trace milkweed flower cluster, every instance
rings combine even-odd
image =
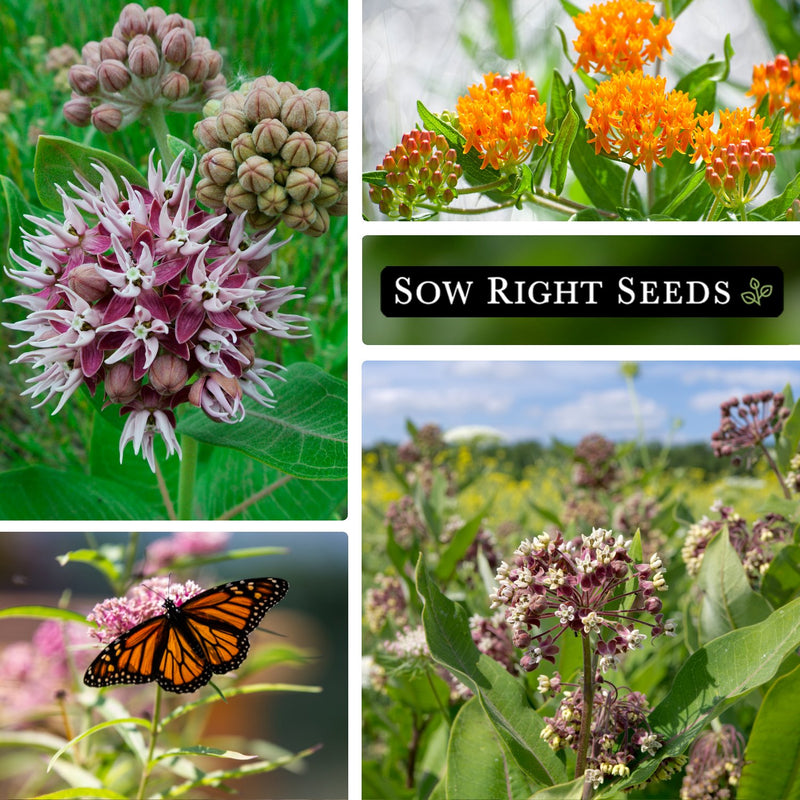
[[[230,533],[221,531],[205,532],[178,531],[166,537],[160,537],[146,547],[144,563],[141,570],[144,575],[152,575],[174,564],[179,559],[218,553],[224,551],[230,537]]]
[[[527,160],[535,146],[543,145],[550,135],[545,124],[547,110],[545,104],[539,103],[539,95],[533,81],[523,72],[513,72],[508,76],[502,76],[496,73],[488,73],[483,76],[484,83],[469,86],[468,95],[458,98],[456,109],[459,129],[465,138],[464,154],[474,148],[483,158],[482,167],[490,165],[495,169],[513,168]]]
[[[661,18],[654,24],[654,4],[637,0],[611,0],[604,3],[591,5],[587,11],[572,17],[580,36],[572,42],[579,55],[575,68],[610,74],[614,73],[641,69],[645,64],[652,63],[665,52],[670,53],[672,49],[667,38],[675,25],[673,19]]]
[[[737,453],[750,451],[768,438],[779,433],[792,410],[785,406],[785,398],[783,394],[766,390],[758,393],[744,395],[741,399],[734,397],[722,403],[720,407],[721,419],[719,429],[711,434],[711,446],[716,457],[733,456],[738,459]]]
[[[753,66],[752,85],[747,94],[754,97],[754,109],[758,108],[765,97],[769,96],[768,111],[770,116],[785,108],[787,121],[796,123],[800,122],[800,58],[791,61],[786,55],[781,54],[777,56],[773,62]]]
[[[615,667],[622,654],[641,647],[647,636],[634,626],[637,622],[649,626],[651,637],[674,634],[674,623],[661,615],[662,602],[655,594],[666,589],[662,560],[654,553],[648,563],[634,564],[628,552],[631,543],[605,529],[595,528],[591,533],[566,542],[560,532],[523,540],[515,552],[512,565],[502,562],[496,574],[497,587],[490,596],[491,608],[505,608],[506,618],[513,630],[513,643],[525,651],[519,665],[526,671],[534,671],[543,659],[554,663],[559,650],[559,639],[568,631],[591,637],[601,672]],[[629,578],[633,579],[633,590],[624,593],[623,588]],[[623,610],[626,601],[631,605],[635,597],[637,610]],[[653,624],[644,620],[644,615],[654,616]]]
[[[457,162],[457,153],[448,143],[444,136],[422,130],[416,130],[403,135],[401,142],[386,155],[376,170],[385,173],[386,186],[370,185],[369,198],[388,216],[410,219],[420,203],[434,202],[440,205],[449,205],[457,195],[456,185],[462,173],[462,168]]]
[[[614,461],[615,449],[614,443],[600,434],[590,434],[583,437],[576,446],[574,452],[575,465],[572,475],[572,482],[575,487],[596,490],[608,490],[618,478],[618,469]]]
[[[664,158],[670,158],[676,151],[684,154],[691,143],[696,123],[695,113],[696,101],[684,92],[676,90],[666,92],[666,78],[647,76],[638,70],[616,74],[601,83],[585,97],[591,109],[587,127],[593,135],[588,141],[594,144],[596,153],[605,152],[619,158],[630,158],[634,164],[649,172],[656,165],[661,166]]]
[[[177,13],[169,14],[160,7],[143,8],[132,2],[124,7],[111,35],[101,40],[88,42],[82,49],[83,63],[72,66],[69,71],[69,82],[73,90],[72,98],[64,105],[64,115],[69,123],[79,126],[92,125],[104,133],[111,133],[126,127],[154,106],[177,112],[199,112],[207,100],[227,93],[225,79],[221,72],[222,58],[205,37],[196,36],[194,23]]]
[[[719,514],[719,519],[709,519],[706,515],[688,528],[681,550],[681,556],[686,566],[688,574],[693,577],[699,573],[706,550],[712,539],[726,528],[732,545],[740,559],[751,585],[757,587],[775,555],[775,546],[792,539],[793,524],[782,515],[771,512],[754,522],[751,528],[745,519],[732,508],[718,503],[711,510]]]
[[[732,725],[722,725],[718,731],[709,730],[697,739],[692,748],[680,792],[680,800],[723,800],[734,797],[745,761],[744,757],[745,743],[743,735]]]
[[[166,174],[150,159],[147,186],[133,186],[123,177],[121,189],[107,167],[94,165],[101,178],[99,188],[78,174],[79,185],[69,185],[74,197],[59,187],[65,221],[29,216],[38,230],[22,234],[29,259],[11,253],[19,269],[6,270],[10,277],[35,292],[8,299],[30,311],[26,319],[8,326],[31,335],[23,344],[30,348],[13,362],[30,364],[37,373],[23,394],[43,397],[36,407],[58,395],[57,413],[76,390],[84,385],[108,404],[119,404],[126,421],[120,438],[120,459],[128,441],[155,469],[154,440],[161,436],[168,455],[181,452],[175,434],[175,406],[189,401],[215,421],[236,422],[244,418],[243,393],[268,406],[272,392],[264,378],[275,377],[279,365],[256,357],[252,337],[259,330],[281,339],[303,335],[305,318],[279,311],[284,302],[303,297],[295,287],[277,285],[277,277],[260,274],[280,244],[271,243],[271,234],[251,239],[244,231],[244,216],[213,215],[199,209],[191,195],[194,167],[188,175],[177,160]]]
[[[88,621],[96,625],[88,633],[102,644],[109,643],[141,622],[164,613],[164,598],[169,597],[178,607],[202,591],[202,587],[190,579],[183,584],[171,582],[167,575],[148,579],[132,587],[125,597],[109,598],[97,604],[87,616]]]
[[[374,584],[366,593],[364,608],[365,619],[369,630],[377,634],[388,625],[399,630],[408,624],[407,603],[402,583],[397,576],[379,573],[375,576]]]
[[[347,112],[331,110],[329,94],[318,87],[302,91],[295,84],[266,75],[244,85],[205,107],[207,116],[194,125],[194,135],[205,150],[199,168],[203,177],[197,185],[197,199],[211,209],[228,210],[237,215],[246,214],[249,225],[258,230],[271,230],[281,222],[291,228],[316,237],[328,232],[331,216],[344,216],[347,212],[347,175],[348,153]]]
[[[643,693],[630,691],[623,695],[610,683],[600,682],[592,698],[592,722],[585,780],[592,783],[594,790],[603,783],[606,777],[627,777],[630,773],[629,764],[643,755],[654,755],[663,745],[662,737],[652,731],[647,721],[647,716],[650,710],[647,699]],[[582,688],[565,691],[554,716],[543,718],[546,724],[540,735],[554,751],[568,747],[577,750],[583,719],[584,702]],[[541,691],[557,691],[562,687],[557,672],[554,678],[541,677],[540,686]]]

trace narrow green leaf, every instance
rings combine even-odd
[[[107,720],[92,726],[71,739],[55,752],[49,761],[47,767],[48,772],[51,770],[54,764],[65,752],[84,739],[110,727],[121,726],[130,726],[132,725],[147,728],[151,728],[151,721],[143,718],[131,717]]]
[[[570,153],[577,134],[579,121],[578,116],[571,104],[570,97],[570,107],[560,124],[558,131],[553,141],[551,152],[551,168],[550,189],[558,195],[562,192],[566,179],[569,162]]]
[[[41,618],[58,620],[66,622],[78,622],[87,625],[91,625],[87,621],[85,616],[66,609],[46,607],[44,606],[18,606],[0,609],[0,618],[25,618],[36,619]]]
[[[780,607],[800,595],[800,545],[790,544],[781,549],[770,564],[762,580],[761,590],[765,598],[776,608]]]
[[[473,697],[462,707],[453,723],[447,752],[446,793],[447,800],[461,800],[466,797],[475,800],[495,800],[527,797],[530,793],[530,788],[523,774],[504,750],[496,732],[483,711],[477,698]]]
[[[274,388],[275,407],[267,409],[253,403],[246,403],[247,415],[243,421],[234,425],[217,424],[199,410],[190,412],[177,424],[178,432],[217,446],[234,448],[287,474],[302,478],[333,480],[345,478],[347,473],[347,383],[327,374],[316,365],[299,363],[291,365],[283,374],[286,380]]]
[[[783,800],[800,800],[800,727],[797,723],[797,700],[800,695],[800,666],[776,681],[770,688],[761,704],[750,734],[744,756],[744,765],[736,793],[737,800],[762,800],[766,796],[783,798]]]
[[[240,752],[201,745],[169,749],[157,755],[153,760],[154,763],[162,760],[179,756],[189,755],[206,756],[220,758],[226,758],[234,760],[252,760],[258,758],[258,755],[240,753]]]
[[[500,664],[479,651],[472,640],[466,612],[446,597],[431,580],[420,556],[416,571],[417,589],[424,602],[422,617],[427,641],[433,658],[473,691],[504,745],[524,774],[539,785],[549,785],[566,779],[564,766],[539,735],[545,724],[530,706],[523,685],[508,673]]]
[[[105,788],[89,787],[73,787],[75,788],[64,789],[53,792],[35,796],[34,800],[82,800],[85,798],[102,798],[106,800],[126,800],[126,796]]]
[[[92,186],[99,186],[103,178],[92,165],[97,162],[107,167],[115,178],[126,177],[133,185],[146,186],[146,179],[128,162],[108,152],[87,146],[62,137],[45,135],[38,138],[34,162],[34,179],[40,201],[46,208],[56,211],[62,211],[62,203],[56,187],[60,185],[65,191],[69,182],[77,182],[76,174],[81,174]]]
[[[386,177],[387,173],[383,170],[375,170],[373,171],[362,173],[362,181],[369,184],[381,187],[386,186]]]
[[[673,19],[677,19],[678,16],[690,6],[693,0],[672,0],[672,11]]]
[[[115,585],[118,581],[120,577],[120,565],[107,557],[103,553],[93,549],[78,549],[67,553],[57,558],[59,565],[64,566],[69,563],[82,563],[90,565],[105,575],[111,584]]]
[[[560,0],[561,5],[568,15],[572,17],[579,15],[585,12],[576,5],[568,0]]]

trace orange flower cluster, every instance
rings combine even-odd
[[[465,154],[474,147],[483,157],[482,169],[489,165],[496,169],[515,166],[525,161],[532,151],[534,146],[543,144],[551,133],[545,127],[546,105],[538,103],[538,93],[532,80],[527,77],[524,72],[512,72],[510,76],[501,76],[495,73],[484,74],[484,85],[476,84],[468,88],[469,94],[458,99],[456,109],[460,130],[466,139]]]
[[[720,122],[717,131],[711,131],[715,114],[707,112],[697,118],[697,127],[692,136],[692,146],[694,150],[691,160],[695,162],[700,159],[709,164],[730,145],[738,146],[746,141],[751,150],[763,149],[767,153],[773,149],[770,145],[773,132],[766,126],[766,120],[758,115],[753,117],[750,108],[739,108],[732,110],[718,111]]]
[[[621,158],[629,156],[636,166],[643,166],[648,173],[655,165],[662,166],[662,159],[670,157],[675,151],[685,153],[691,142],[695,124],[696,101],[681,91],[665,92],[666,78],[646,76],[638,70],[617,74],[597,86],[585,99],[592,110],[586,126],[595,135],[587,141],[594,143],[596,153],[603,151]]]
[[[604,3],[592,5],[587,12],[575,16],[573,20],[579,32],[578,38],[572,42],[579,55],[576,66],[588,72],[593,70],[610,74],[641,69],[644,64],[654,62],[656,58],[662,58],[662,51],[671,52],[671,46],[667,39],[674,26],[673,19],[661,18],[653,24],[654,8],[652,3],[635,0],[610,0]]]
[[[758,108],[764,97],[769,96],[769,104],[768,113],[772,115],[781,108],[786,109],[786,118],[796,122],[800,122],[800,57],[792,62],[786,55],[778,55],[773,62],[754,66],[752,84],[747,94],[755,98],[754,108]]]

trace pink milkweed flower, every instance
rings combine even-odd
[[[144,565],[142,569],[144,574],[151,575],[169,566],[181,558],[198,555],[208,555],[223,551],[231,535],[226,532],[196,532],[178,531],[166,537],[160,537],[147,546]]]
[[[82,385],[99,394],[103,404],[118,403],[125,420],[120,442],[121,457],[129,441],[155,471],[154,441],[163,438],[167,454],[182,454],[175,435],[175,406],[191,401],[215,421],[236,422],[244,418],[243,394],[266,406],[274,402],[269,380],[277,378],[278,364],[257,357],[253,338],[258,331],[282,339],[306,336],[305,317],[280,311],[283,304],[303,298],[301,287],[279,285],[277,276],[259,274],[285,242],[273,242],[274,232],[250,234],[245,230],[246,215],[212,214],[199,207],[192,193],[194,167],[187,173],[179,157],[167,171],[150,156],[146,181],[141,186],[113,175],[105,165],[95,164],[97,186],[81,174],[60,193],[64,219],[28,217],[37,230],[22,233],[25,257],[10,253],[15,266],[5,274],[32,291],[7,300],[28,310],[28,318],[7,326],[29,336],[18,346],[27,348],[13,363],[30,365],[36,373],[22,395],[44,396],[37,406],[57,397],[56,413]]]

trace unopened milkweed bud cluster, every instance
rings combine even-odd
[[[331,110],[328,93],[318,88],[302,90],[289,81],[278,81],[274,76],[264,76],[243,85],[217,102],[213,101],[206,106],[207,117],[195,124],[194,135],[206,151],[200,161],[201,179],[197,187],[197,200],[212,209],[228,209],[236,214],[247,213],[247,222],[256,230],[269,230],[282,221],[289,227],[312,236],[320,236],[328,230],[331,216],[344,216],[347,212],[347,112]]]
[[[163,106],[172,111],[193,112],[200,111],[207,100],[224,95],[227,91],[224,77],[221,72],[222,58],[205,37],[196,36],[194,23],[177,13],[169,14],[160,7],[143,8],[133,2],[124,7],[110,37],[98,41],[89,41],[82,49],[83,63],[72,66],[69,72],[69,82],[73,91],[72,99],[64,105],[64,115],[70,123],[80,126],[94,125],[101,132],[112,133],[125,127],[139,117],[148,106]]]

